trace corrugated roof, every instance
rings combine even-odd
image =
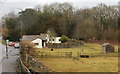
[[[46,40],[46,35],[23,35],[22,40],[31,40],[29,41],[39,38],[43,40]]]

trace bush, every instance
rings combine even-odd
[[[67,36],[63,35],[62,36],[60,39],[60,40],[62,43],[67,42],[69,38]]]

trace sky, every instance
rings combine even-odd
[[[6,14],[7,14],[12,11],[17,12],[15,13],[22,11],[19,9],[33,8],[38,5],[42,5],[40,6],[47,4],[49,4],[57,2],[61,3],[68,2],[72,4],[75,8],[81,8],[92,7],[97,5],[101,3],[103,3],[107,5],[118,5],[118,3],[120,0],[1,0],[0,3],[1,7],[0,5],[0,18]]]

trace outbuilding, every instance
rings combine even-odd
[[[106,53],[113,53],[114,51],[114,46],[109,43],[103,43],[102,48],[103,46],[103,52]]]

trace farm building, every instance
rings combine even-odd
[[[114,52],[114,48],[111,44],[107,43],[105,43],[101,46],[103,46],[103,52],[106,53],[110,53]]]

